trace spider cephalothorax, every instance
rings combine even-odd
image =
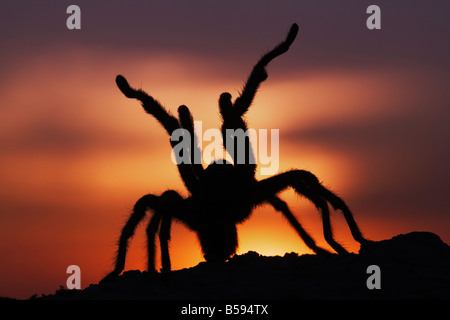
[[[321,211],[325,239],[337,253],[348,253],[345,249],[333,239],[328,204],[336,210],[342,211],[355,240],[362,243],[367,241],[362,235],[350,211],[344,201],[322,185],[312,173],[302,170],[291,170],[259,181],[255,179],[256,165],[246,156],[253,153],[249,139],[245,140],[245,162],[238,161],[234,137],[227,136],[232,128],[247,131],[247,125],[243,117],[250,106],[261,83],[267,79],[266,67],[270,61],[287,51],[295,39],[298,32],[298,26],[293,24],[285,40],[261,58],[254,67],[239,97],[233,103],[230,93],[222,93],[219,99],[219,108],[222,119],[222,132],[225,150],[232,156],[233,162],[212,163],[205,169],[201,163],[194,163],[194,154],[201,152],[194,139],[190,139],[191,143],[187,146],[190,162],[177,162],[179,173],[190,195],[186,198],[181,197],[176,191],[168,190],[159,196],[148,194],[138,200],[129,219],[122,230],[118,246],[115,268],[105,279],[117,276],[123,271],[128,243],[140,221],[145,217],[147,210],[153,213],[147,228],[148,244],[148,270],[155,270],[155,236],[159,235],[161,250],[162,271],[167,271],[171,269],[168,245],[172,220],[179,221],[197,233],[204,256],[207,261],[225,261],[235,253],[238,245],[238,239],[236,225],[246,220],[256,206],[267,203],[283,214],[309,248],[318,254],[328,254],[328,251],[317,246],[312,238],[306,233],[285,202],[278,197],[279,193],[288,188],[293,188],[295,192],[311,201]],[[195,138],[193,117],[186,106],[178,107],[178,118],[169,114],[162,105],[142,90],[136,90],[130,87],[126,79],[120,75],[115,79],[118,87],[126,97],[139,100],[145,111],[155,117],[163,126],[170,136],[176,129],[183,129]]]

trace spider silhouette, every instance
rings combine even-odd
[[[286,39],[265,55],[256,63],[240,95],[233,103],[229,93],[221,93],[218,104],[222,120],[221,128],[225,150],[232,156],[234,164],[227,161],[221,163],[213,162],[205,168],[200,164],[194,162],[177,164],[178,171],[190,195],[186,199],[174,190],[168,190],[160,195],[146,194],[138,200],[120,235],[114,270],[103,279],[109,279],[119,275],[124,268],[128,242],[133,235],[136,228],[146,215],[147,211],[153,212],[146,230],[148,245],[148,271],[155,271],[155,238],[158,233],[160,242],[162,272],[170,271],[171,267],[168,244],[170,239],[171,224],[174,219],[197,233],[205,261],[226,261],[235,253],[238,245],[238,236],[236,226],[249,218],[252,212],[257,206],[267,203],[283,214],[308,247],[318,254],[329,254],[330,252],[317,246],[315,242],[303,228],[285,202],[278,197],[279,193],[288,188],[294,189],[296,193],[310,200],[320,212],[323,223],[324,237],[329,245],[340,255],[348,252],[333,238],[328,203],[336,210],[341,210],[346,220],[354,239],[361,244],[368,241],[363,236],[346,204],[342,199],[322,185],[316,176],[306,170],[291,170],[259,181],[255,179],[256,165],[250,161],[239,163],[237,159],[236,137],[229,136],[230,129],[238,129],[247,130],[247,125],[243,117],[250,106],[260,85],[268,77],[265,67],[276,57],[288,51],[298,32],[298,24],[293,24],[288,33]],[[195,153],[202,152],[197,145],[192,116],[188,108],[183,105],[178,108],[178,119],[172,115],[156,100],[142,90],[132,89],[123,76],[118,75],[116,79],[117,86],[126,97],[139,100],[145,111],[158,120],[170,136],[175,130],[183,128],[194,137],[188,147],[190,159],[194,159]],[[248,137],[245,141],[245,157],[253,152]],[[171,146],[175,147],[175,142],[171,141]]]

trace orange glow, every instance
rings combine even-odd
[[[0,242],[3,259],[0,284],[0,295],[26,298],[35,293],[51,293],[66,282],[65,267],[75,263],[81,267],[83,286],[96,282],[110,270],[120,230],[135,201],[145,193],[161,193],[170,187],[187,196],[175,166],[170,160],[169,139],[156,121],[142,111],[139,104],[122,96],[114,83],[116,73],[125,74],[133,86],[141,87],[158,99],[174,113],[181,103],[189,106],[196,120],[202,120],[204,129],[219,126],[217,100],[221,92],[229,91],[235,98],[249,69],[242,70],[242,78],[224,78],[214,73],[212,62],[161,55],[149,60],[148,56],[132,54],[126,59],[99,51],[67,50],[31,59],[12,75],[0,94],[3,121],[0,131],[3,148],[0,159],[2,222],[0,231],[5,241]],[[270,79],[261,89],[247,118],[251,128],[280,129],[281,139],[285,130],[312,127],[323,122],[356,121],[390,113],[385,102],[394,98],[393,88],[385,80],[393,75],[388,69],[375,73],[319,73],[313,77],[292,77],[286,80]],[[365,188],[355,159],[344,153],[311,144],[280,140],[280,171],[296,168],[309,170],[317,175],[323,183],[347,200],[363,230],[370,238],[381,239],[415,228],[413,220],[403,225],[401,231],[392,224],[374,221],[364,208],[351,204]],[[287,252],[311,253],[280,214],[267,205],[256,210],[250,220],[239,226],[239,254],[252,250],[264,255],[282,255]],[[195,234],[179,224],[172,231],[171,252],[173,269],[192,267],[203,260]],[[323,239],[320,215],[309,202],[288,191],[282,195],[306,229],[321,246],[329,249]],[[142,225],[131,242],[126,269],[145,269],[146,261],[144,229]],[[353,240],[340,214],[332,212],[336,238],[351,251],[356,252],[359,247]],[[380,108],[361,108],[364,104],[385,106]]]

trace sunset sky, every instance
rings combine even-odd
[[[450,4],[447,0],[421,1],[219,1],[54,1],[1,1],[0,9],[0,296],[27,298],[34,294],[52,293],[67,282],[66,267],[80,265],[82,288],[97,282],[112,269],[117,239],[135,201],[146,193],[159,194],[170,187],[188,196],[170,156],[169,138],[157,121],[144,112],[137,101],[126,99],[115,85],[115,76],[123,73],[132,86],[146,90],[175,114],[178,106],[185,104],[190,108],[196,120],[203,120],[203,130],[220,127],[217,103],[220,94],[226,91],[237,97],[251,69],[260,56],[284,38],[292,23],[299,23],[299,35],[288,52],[272,62],[268,68],[269,78],[262,86],[247,116],[249,127],[257,129],[280,129],[280,172],[293,168],[308,169],[347,202],[365,235],[371,240],[381,240],[412,231],[431,231],[450,244],[450,169],[449,127],[450,115]],[[239,254],[252,250],[265,255],[282,255],[287,252],[311,253],[280,214],[267,205],[256,209],[250,220],[239,226]],[[172,228],[171,254],[173,270],[194,266],[203,260],[195,234],[180,224]],[[328,248],[323,238],[320,215],[309,202],[288,191],[281,194],[305,228],[321,246]],[[130,244],[126,270],[146,268],[145,227],[141,226]],[[331,211],[336,239],[354,253],[358,250],[340,213]],[[81,30],[68,30],[66,9],[71,3],[81,7]],[[377,3],[381,9],[381,30],[368,30],[366,8]]]

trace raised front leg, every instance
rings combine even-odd
[[[128,98],[133,98],[140,101],[145,111],[154,117],[165,129],[169,136],[171,136],[175,130],[180,129],[180,125],[177,118],[171,115],[159,102],[142,90],[137,90],[131,87],[125,77],[118,75],[116,78],[116,84],[123,94]],[[178,163],[177,167],[181,177],[186,187],[190,193],[194,193],[196,191],[198,184],[197,176],[195,175],[191,164],[182,163]],[[171,142],[172,148],[176,144],[171,141]]]
[[[223,144],[225,149],[232,158],[235,166],[239,170],[243,176],[254,177],[256,170],[256,163],[252,146],[248,135],[246,134],[248,129],[245,120],[243,119],[243,115],[239,114],[234,108],[231,101],[231,95],[228,93],[222,93],[219,100],[219,107],[222,117],[222,124],[221,128]]]
[[[202,151],[198,144],[198,138],[195,132],[194,127],[194,120],[192,115],[188,107],[183,105],[178,108],[179,120],[181,127],[189,132],[191,139],[191,143],[188,147],[190,155],[190,162],[192,166],[192,169],[195,175],[199,178],[203,175],[204,169],[202,165]]]
[[[222,118],[223,123],[221,128],[224,146],[227,152],[233,157],[234,163],[238,168],[242,170],[242,174],[254,177],[256,170],[256,163],[253,151],[248,136],[243,135],[243,140],[239,140],[236,134],[233,137],[232,131],[241,129],[243,132],[247,132],[247,125],[243,117],[253,101],[257,91],[262,82],[266,80],[268,76],[265,67],[274,59],[287,51],[295,39],[299,29],[297,24],[293,24],[290,29],[286,39],[262,57],[253,68],[249,76],[239,97],[232,103],[230,94],[226,92],[221,94],[219,101],[219,108]],[[244,148],[240,148],[240,144],[244,144]],[[239,149],[244,151],[238,154]]]
[[[179,124],[177,119],[168,112],[159,102],[142,90],[137,90],[131,87],[125,77],[119,74],[116,78],[116,83],[118,87],[124,95],[128,98],[133,98],[138,100],[141,102],[142,106],[147,113],[155,117],[165,129],[169,135],[172,135],[173,131],[180,128]]]
[[[258,89],[262,82],[266,80],[268,76],[265,67],[274,59],[280,55],[288,51],[291,45],[295,39],[298,33],[299,28],[297,24],[293,24],[291,27],[285,40],[279,44],[273,49],[264,55],[257,63],[254,67],[247,81],[241,94],[234,103],[234,108],[239,115],[241,116],[245,114],[250,106]]]

